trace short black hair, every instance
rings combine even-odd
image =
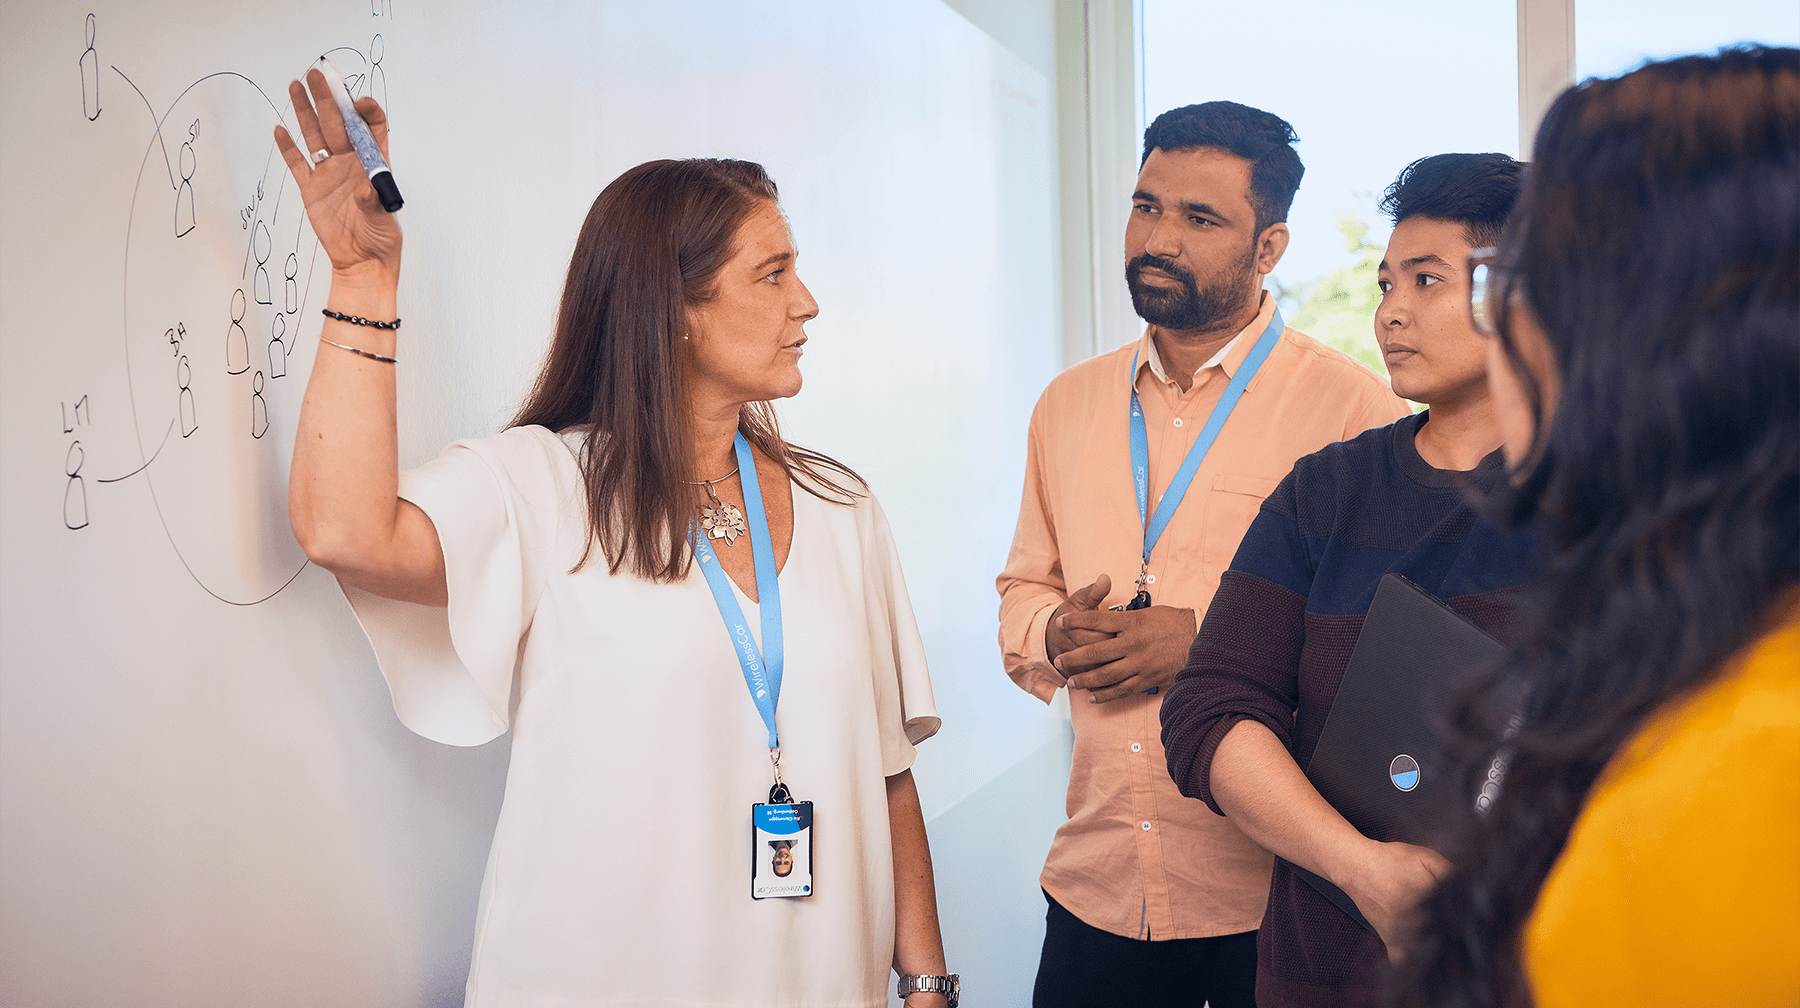
[[[1414,216],[1463,224],[1465,239],[1474,247],[1495,246],[1524,184],[1525,165],[1502,153],[1448,153],[1420,158],[1403,169],[1387,189],[1379,207],[1395,224]]]
[[[1305,170],[1292,144],[1299,140],[1290,123],[1272,114],[1231,101],[1213,101],[1174,109],[1159,115],[1145,131],[1140,168],[1153,150],[1174,151],[1215,147],[1252,162],[1252,174],[1249,198],[1255,213],[1255,227],[1258,237],[1271,223],[1284,222]]]

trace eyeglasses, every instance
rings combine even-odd
[[[1497,250],[1491,246],[1472,250],[1468,259],[1471,272],[1470,297],[1471,319],[1476,330],[1485,336],[1492,337],[1498,335],[1498,318],[1501,306],[1499,299],[1505,296],[1505,273],[1496,267]]]

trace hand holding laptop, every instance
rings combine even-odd
[[[1355,862],[1353,874],[1338,880],[1339,887],[1349,896],[1386,947],[1390,962],[1399,962],[1409,941],[1410,918],[1417,905],[1453,867],[1449,862],[1430,848],[1405,843],[1370,841],[1365,853]]]

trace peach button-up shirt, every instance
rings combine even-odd
[[[1129,385],[1135,382],[1147,424],[1152,512],[1229,382],[1271,320],[1275,301],[1265,293],[1260,313],[1215,361],[1200,369],[1186,394],[1163,375],[1149,336],[1078,365],[1055,378],[1036,404],[1029,428],[1027,465],[1019,519],[1007,566],[996,581],[1001,600],[999,637],[1007,674],[1022,688],[1048,703],[1065,680],[1047,661],[1044,637],[1048,617],[1070,592],[1108,573],[1114,586],[1105,606],[1131,599],[1142,559],[1143,531],[1130,472]],[[1064,825],[1057,832],[1041,876],[1043,888],[1081,921],[1117,935],[1154,940],[1233,934],[1258,928],[1267,899],[1271,856],[1201,802],[1183,797],[1169,776],[1160,737],[1160,695],[1136,695],[1096,705],[1080,692],[1070,698],[1075,738]],[[1408,408],[1379,377],[1339,352],[1288,328],[1243,395],[1206,457],[1150,558],[1153,603],[1195,610],[1197,625],[1262,501],[1301,456],[1408,414]]]

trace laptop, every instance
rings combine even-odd
[[[1306,772],[1316,789],[1348,822],[1371,839],[1433,846],[1442,828],[1452,820],[1459,803],[1472,803],[1475,796],[1461,794],[1440,777],[1443,766],[1436,721],[1463,685],[1504,658],[1507,648],[1435,597],[1398,573],[1382,577]],[[1365,928],[1374,931],[1348,896],[1327,880],[1294,865],[1296,872]]]

